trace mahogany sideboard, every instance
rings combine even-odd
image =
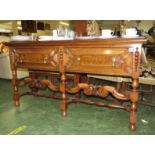
[[[104,39],[82,40],[70,40],[48,41],[12,41],[4,44],[9,47],[12,73],[13,77],[12,81],[14,93],[14,99],[16,106],[19,106],[19,98],[24,95],[30,93],[20,94],[18,87],[22,86],[26,84],[32,84],[35,80],[30,77],[26,78],[21,81],[17,80],[17,68],[24,68],[32,70],[48,71],[60,73],[61,77],[61,81],[59,86],[54,85],[54,83],[48,79],[36,80],[42,86],[46,86],[50,89],[54,91],[60,91],[62,94],[61,98],[62,102],[61,104],[62,116],[67,116],[67,106],[69,102],[79,102],[87,104],[94,104],[100,106],[104,106],[112,108],[120,108],[129,111],[130,115],[130,128],[133,132],[136,128],[136,115],[138,95],[138,90],[139,68],[141,60],[141,51],[142,45],[147,39],[140,37],[138,38],[118,38]],[[66,73],[79,74],[85,73],[103,75],[130,77],[132,78],[132,91],[129,92],[128,90],[122,93],[118,92],[116,88],[111,86],[92,85],[87,83],[78,83],[73,87],[66,87]],[[76,94],[81,90],[83,90],[84,94],[88,95],[92,95],[102,97],[106,97],[109,93],[113,95],[116,99],[124,101],[130,101],[130,105],[114,104],[112,103],[106,104],[102,102],[97,102],[88,100],[84,100],[76,98],[70,98],[66,93]]]

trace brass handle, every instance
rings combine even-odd
[[[112,57],[112,66],[115,66],[116,61],[116,57]]]
[[[79,57],[77,57],[77,59],[78,65],[80,62],[81,58]]]
[[[23,61],[24,57],[22,56],[19,57],[19,62],[22,63],[23,63]]]
[[[44,56],[44,63],[46,64],[48,60],[48,59],[47,55],[45,58]]]

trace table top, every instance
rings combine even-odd
[[[100,39],[92,39],[82,40],[78,39],[70,40],[59,40],[43,41],[12,41],[4,43],[7,46],[13,46],[34,45],[55,45],[59,46],[70,45],[105,45],[122,44],[142,44],[146,42],[146,39],[143,37],[138,37],[136,38],[116,38]]]

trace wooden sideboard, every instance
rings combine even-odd
[[[139,69],[141,58],[141,51],[142,45],[147,39],[141,37],[137,38],[119,38],[105,39],[83,40],[47,41],[37,41],[17,42],[13,41],[4,44],[9,47],[11,64],[13,79],[12,81],[14,93],[14,98],[16,106],[19,106],[19,98],[24,95],[30,93],[20,94],[18,87],[27,84],[33,84],[35,79],[30,78],[26,78],[21,81],[17,80],[17,68],[26,68],[31,70],[35,70],[56,72],[60,73],[61,77],[61,82],[59,86],[54,85],[54,83],[47,79],[37,80],[37,81],[41,86],[45,86],[54,91],[62,91],[62,96],[60,97],[62,101],[61,105],[62,115],[65,116],[67,115],[67,106],[69,102],[79,102],[87,104],[94,104],[99,106],[103,106],[116,108],[120,108],[126,110],[130,112],[130,128],[133,132],[136,128],[136,115],[138,95],[138,87]],[[130,92],[127,90],[122,93],[118,92],[116,88],[111,86],[97,86],[91,85],[87,83],[82,83],[78,82],[74,87],[66,87],[66,73],[79,74],[85,73],[103,75],[130,77],[133,79],[132,84],[132,91]],[[110,93],[116,98],[123,101],[130,101],[130,105],[114,104],[112,103],[106,104],[103,102],[96,102],[88,100],[84,100],[79,98],[72,98],[68,97],[67,93],[75,94],[79,92],[81,89],[87,95],[99,96],[104,98]]]

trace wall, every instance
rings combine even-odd
[[[142,29],[145,31],[143,32],[148,32],[148,31],[151,27],[155,25],[155,20],[131,20],[127,21],[126,19],[125,23],[126,22],[128,27],[136,27],[140,29]],[[116,28],[118,30],[120,25],[118,24],[120,24],[120,20],[100,20],[99,22],[98,20],[99,26],[100,24],[101,29],[107,29],[109,28],[114,30]]]
[[[101,20],[97,21],[101,29],[114,29],[112,30],[117,29],[118,30],[120,26],[119,23],[120,25],[120,21],[118,20]]]
[[[21,24],[20,20],[4,21],[0,20],[0,29],[8,29],[12,30],[12,31],[14,35],[18,35],[18,30],[20,26],[21,28]],[[60,20],[36,20],[38,21],[42,21],[42,22],[50,24],[51,28],[51,30],[47,30],[41,31],[43,30],[38,30],[36,34],[39,35],[52,35],[52,30],[57,28],[59,25]],[[62,21],[68,23],[70,22],[66,20],[67,21],[61,20]]]
[[[145,20],[135,21],[136,20],[132,21],[129,21],[129,24],[131,22],[131,25],[134,26],[138,27],[139,28],[144,30],[144,32],[148,32],[149,29],[154,26],[155,20]],[[138,22],[139,22],[139,23],[138,24]]]
[[[149,28],[150,28],[155,25],[155,20],[129,20],[131,21],[127,21],[129,27],[135,27],[135,26],[139,28],[144,30],[144,35],[148,35],[146,33],[148,32]],[[98,20],[99,26],[100,26],[102,30],[103,29],[109,28],[115,30],[113,29],[119,30],[119,28],[120,20]],[[0,21],[0,28],[12,29],[14,33],[15,36],[17,33],[17,29],[15,29],[15,27],[20,26],[20,22],[15,20],[13,21]],[[46,20],[43,22],[48,23],[49,23],[51,27],[51,30],[41,31],[39,30],[37,33],[37,35],[52,35],[52,30],[57,28],[59,25],[60,20]],[[61,21],[65,22],[70,23],[70,28],[75,28],[75,20],[70,21],[66,20],[67,21],[62,20]],[[17,24],[15,23],[17,22]]]

